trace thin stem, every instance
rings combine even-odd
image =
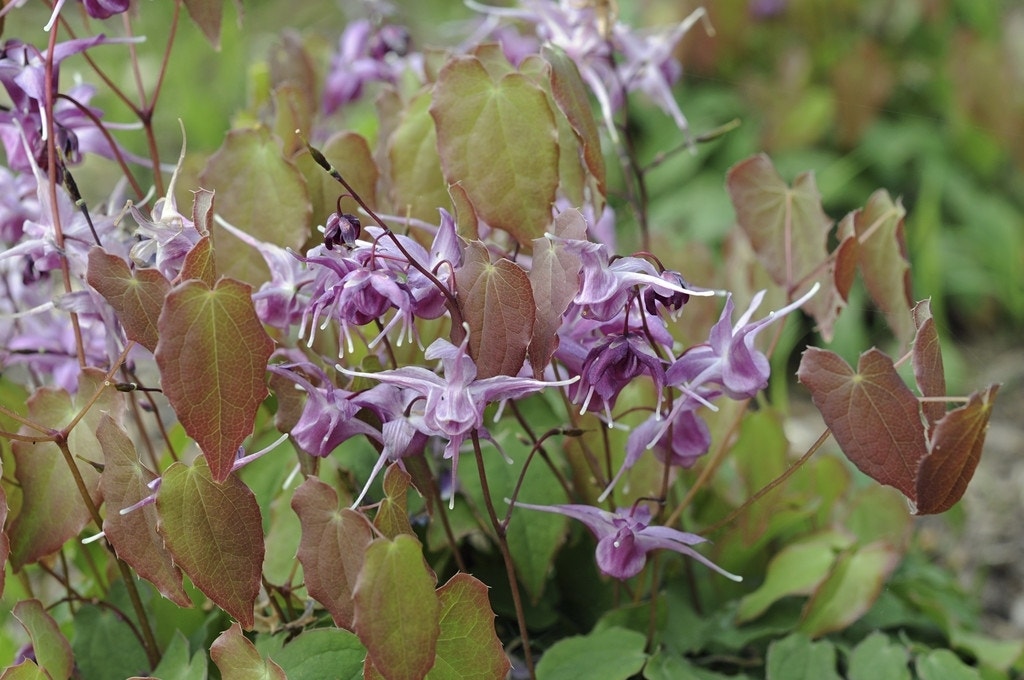
[[[484,501],[504,563],[513,601],[523,647],[524,657],[531,680],[535,680],[536,676],[524,611],[513,561],[510,552],[506,536],[506,527],[499,522],[494,507],[485,471],[482,452],[478,434],[474,429],[471,436]]]
[[[756,502],[784,482],[809,460],[811,456],[819,450],[831,434],[831,430],[827,428],[805,453],[777,478],[761,489],[726,517],[703,530],[702,534],[712,534],[729,524]]]
[[[567,433],[564,429],[553,430],[545,433],[539,440],[530,426],[528,422],[523,416],[514,400],[509,400],[509,407],[517,421],[526,433],[533,446],[540,454],[562,487],[565,492],[567,499],[571,501],[573,495],[568,481],[563,474],[553,462],[545,448],[540,444],[551,434],[560,432]],[[573,430],[573,432],[581,432],[583,431]],[[525,464],[523,473],[525,475]]]

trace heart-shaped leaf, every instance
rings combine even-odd
[[[437,643],[437,661],[427,678],[505,678],[511,665],[494,628],[494,616],[488,598],[488,586],[469,574],[458,573],[436,592],[441,604],[439,639]]]
[[[439,618],[441,606],[434,589],[435,577],[424,561],[420,545],[412,536],[401,534],[393,540],[377,539],[367,547],[364,564],[355,588],[355,630],[368,651],[368,659],[382,675],[390,680],[417,680],[424,677],[434,664],[437,643],[440,632]]]
[[[286,674],[278,664],[270,659],[263,659],[253,643],[246,639],[237,623],[233,623],[231,627],[220,635],[210,647],[210,656],[219,669],[222,680],[287,680]]]
[[[254,603],[259,591],[265,550],[261,514],[255,496],[234,474],[219,483],[214,480],[204,458],[198,458],[192,466],[174,462],[164,473],[156,504],[160,520],[159,530],[176,563],[190,578],[196,587],[248,629],[254,625]]]
[[[470,326],[469,352],[477,367],[477,378],[482,379],[500,375],[516,376],[523,364],[532,335],[536,311],[529,276],[516,264],[503,258],[492,264],[485,248],[480,242],[469,244],[464,253],[464,265],[455,272],[459,301],[464,321]]]
[[[533,259],[529,277],[535,305],[535,322],[528,352],[535,379],[541,379],[545,367],[558,346],[557,331],[561,325],[562,316],[579,289],[578,276],[583,264],[580,257],[562,245],[547,238],[533,239]],[[554,222],[572,222],[578,225],[573,231],[578,235],[566,237],[585,239],[586,224],[581,213],[575,209],[561,213]]]
[[[164,299],[170,288],[170,282],[155,268],[140,269],[132,272],[122,258],[107,252],[97,246],[90,249],[87,281],[115,310],[128,338],[137,342],[151,351],[155,350],[158,339],[157,323]]]
[[[442,68],[435,86],[430,112],[436,124],[438,148],[445,179],[450,184],[461,184],[481,219],[490,225],[508,232],[524,247],[528,247],[533,239],[542,236],[551,221],[551,210],[559,180],[558,128],[546,94],[520,73],[491,74],[476,56],[453,58]]]
[[[130,565],[142,577],[153,583],[163,595],[182,607],[192,607],[192,602],[182,587],[182,574],[174,562],[157,530],[158,517],[155,505],[149,504],[122,515],[121,510],[132,506],[153,493],[148,484],[158,477],[142,464],[127,433],[108,416],[104,416],[95,434],[104,451],[104,468],[99,482],[107,506],[103,529],[118,557]]]
[[[803,355],[798,373],[799,380],[810,389],[813,402],[821,413],[844,453],[862,471],[880,483],[895,487],[910,499],[916,498],[916,480],[919,463],[927,452],[918,401],[897,373],[891,359],[875,348],[861,354],[856,373],[837,354],[811,346]]]
[[[373,529],[364,516],[347,508],[339,510],[337,494],[333,488],[311,476],[296,490],[292,500],[292,507],[300,518],[302,534],[297,556],[302,566],[308,593],[328,610],[337,626],[351,630],[353,626],[354,606],[352,595],[356,581],[363,564],[366,547],[373,538]]]
[[[186,432],[195,439],[207,457],[214,478],[218,481],[227,479],[241,443],[252,431],[257,407],[268,394],[264,378],[273,343],[257,317],[250,295],[250,286],[223,277],[212,289],[202,281],[190,280],[178,285],[168,295],[158,323],[160,338],[155,353],[163,390]]]

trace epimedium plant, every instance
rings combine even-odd
[[[12,105],[0,117],[7,156],[3,267],[3,486],[5,593],[27,641],[1,677],[579,677],[734,677],[762,665],[770,677],[838,677],[837,649],[850,677],[926,677],[976,659],[987,674],[1008,672],[1023,650],[978,635],[948,600],[915,592],[909,514],[943,513],[960,499],[977,463],[997,385],[957,400],[946,395],[938,337],[926,301],[912,304],[900,203],[881,190],[836,225],[825,213],[811,173],[787,183],[763,154],[738,162],[725,179],[738,226],[720,265],[677,272],[647,216],[645,181],[654,164],[637,156],[628,119],[630,106],[653,104],[675,123],[679,137],[665,153],[700,153],[700,144],[729,130],[692,131],[673,94],[676,44],[702,20],[702,10],[659,32],[631,28],[612,4],[530,1],[509,9],[469,3],[479,19],[459,48],[419,50],[404,27],[381,18],[351,21],[326,61],[289,34],[273,52],[266,95],[206,162],[185,212],[179,206],[185,151],[165,184],[152,115],[167,69],[132,108],[152,156],[137,159],[122,148],[83,84],[65,90],[57,66],[80,58],[116,96],[133,101],[89,56],[94,50],[138,50],[130,2],[56,4],[39,48],[17,37],[5,40],[0,76]],[[869,348],[854,368],[826,348],[807,348],[797,374],[829,427],[798,460],[790,460],[782,405],[763,396],[786,332],[803,310],[826,343],[858,274],[895,336],[898,359]],[[74,177],[85,154],[105,154],[121,169],[104,206],[86,206]],[[211,41],[219,35],[219,2],[175,3],[165,55],[171,52],[183,6]],[[74,37],[81,13],[124,37]],[[830,434],[853,465],[879,484],[864,484],[839,457],[819,451]],[[359,108],[373,111],[374,128],[358,132],[345,125]],[[632,210],[640,234],[618,234],[615,214]],[[156,200],[135,179],[139,167],[153,172]],[[619,251],[619,238],[641,243],[632,255]],[[897,373],[909,363],[917,395]],[[861,624],[880,632],[843,640]]]

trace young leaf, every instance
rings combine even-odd
[[[76,536],[91,519],[78,487],[63,455],[56,445],[48,442],[33,444],[15,442],[12,446],[15,463],[15,476],[23,492],[23,501],[19,512],[7,529],[11,543],[10,561],[15,570],[56,551],[67,541]],[[86,368],[82,372],[74,402],[64,390],[40,387],[28,400],[28,416],[36,422],[58,430],[70,421],[98,389],[103,391],[93,407],[71,432],[67,443],[72,455],[80,459],[77,466],[92,499],[98,505],[100,501],[99,475],[94,466],[85,461],[102,465],[103,453],[94,433],[104,411],[120,423],[124,409],[123,395],[103,385],[104,373],[98,369]]]
[[[541,48],[541,55],[550,66],[551,93],[559,108],[571,125],[582,147],[582,155],[587,168],[596,180],[598,189],[602,195],[606,194],[604,157],[601,148],[598,127],[594,118],[588,94],[575,62],[561,49],[548,43]]]
[[[156,475],[145,467],[138,458],[135,448],[127,433],[105,414],[95,434],[104,452],[104,468],[100,478],[100,486],[107,510],[102,529],[119,558],[125,561],[142,577],[152,582],[164,596],[182,607],[192,607],[192,602],[182,587],[182,573],[173,560],[157,530],[158,517],[155,505],[149,504],[123,515],[119,511],[132,506],[154,492],[146,485],[156,479]]]
[[[182,282],[191,279],[198,279],[210,287],[214,287],[217,277],[212,242],[209,236],[203,236],[189,251],[185,257],[180,274]]]
[[[931,314],[929,299],[918,303],[913,310],[914,323],[917,329],[912,348],[912,363],[915,380],[923,397],[944,397],[946,393],[945,377],[940,344],[934,321]],[[943,402],[927,401],[920,405],[929,425],[929,433],[931,433],[935,425],[947,413]]]
[[[90,250],[87,281],[115,310],[128,338],[137,342],[152,352],[155,348],[158,340],[157,323],[164,299],[170,288],[170,282],[155,268],[140,269],[132,272],[124,260],[96,246]]]
[[[292,507],[300,518],[302,534],[297,556],[302,566],[308,593],[328,610],[337,626],[352,630],[355,607],[352,596],[356,580],[363,565],[365,549],[373,538],[373,531],[368,521],[362,515],[346,508],[339,511],[337,495],[333,488],[318,479],[310,477],[296,490],[292,500]]]
[[[489,603],[487,586],[469,574],[458,573],[436,592],[441,603],[440,624],[440,634],[437,644],[437,660],[427,678],[505,678],[511,665],[494,630],[494,616]]]
[[[240,445],[252,431],[257,407],[268,394],[263,374],[274,345],[256,315],[248,286],[233,280],[222,278],[213,289],[201,281],[191,280],[177,286],[168,294],[159,321],[160,338],[155,353],[163,390],[187,433],[197,441],[207,458],[215,480],[222,481],[228,476]]]
[[[307,240],[310,234],[311,207],[304,178],[294,165],[283,156],[279,141],[265,127],[230,131],[221,147],[210,159],[199,177],[202,185],[216,191],[219,213],[225,220],[259,240],[298,250]],[[216,252],[218,271],[256,285],[267,279],[267,269],[262,257],[254,248],[239,247],[236,238],[223,229],[215,228],[213,233],[218,246]]]
[[[434,589],[435,577],[424,561],[420,545],[412,536],[401,534],[393,540],[377,539],[367,547],[364,564],[355,587],[355,630],[368,651],[368,660],[388,680],[418,680],[424,677],[434,664],[437,643],[440,632],[439,617],[441,607]]]
[[[490,225],[508,232],[525,248],[548,228],[558,182],[558,130],[546,94],[521,74],[510,73],[499,78],[493,77],[475,56],[452,58],[439,73],[430,110],[436,124],[438,147],[445,178],[449,184],[460,183],[467,193],[480,218]]]
[[[918,401],[898,376],[891,359],[875,348],[861,354],[856,373],[837,354],[813,347],[804,352],[798,373],[799,380],[811,391],[812,399],[845,454],[860,470],[880,483],[895,487],[913,501],[917,496],[916,481],[919,464],[927,452]]]
[[[891,329],[904,348],[914,336],[914,324],[911,313],[912,301],[909,270],[903,225],[905,210],[898,201],[894,203],[886,191],[878,190],[871,196],[863,209],[854,213],[854,226],[860,245],[860,267],[868,292],[873,300],[883,312]]]
[[[222,680],[287,680],[285,673],[277,663],[270,659],[264,660],[253,644],[244,637],[238,623],[233,623],[230,628],[222,633],[210,647],[210,656],[220,671]]]
[[[397,464],[391,464],[386,470],[384,475],[383,486],[384,497],[381,501],[374,519],[373,525],[387,538],[394,538],[400,534],[415,535],[410,524],[408,514],[407,494],[411,485],[411,476]]]
[[[528,350],[530,362],[536,379],[541,379],[544,369],[558,345],[557,331],[561,324],[561,317],[579,290],[578,275],[582,265],[580,257],[547,238],[533,239],[533,260],[529,277],[535,305],[535,322],[532,336]],[[560,213],[555,222],[577,219],[582,222],[583,218],[578,210]],[[583,227],[583,238],[585,238],[585,221]]]
[[[994,385],[971,395],[967,404],[949,412],[936,424],[930,442],[930,453],[922,462],[917,476],[916,493],[916,514],[931,514],[943,512],[951,507],[962,497],[980,459],[993,402],[999,387]]]
[[[160,520],[159,529],[175,561],[200,590],[248,629],[254,625],[254,603],[259,591],[264,553],[263,531],[260,510],[254,494],[233,474],[218,484],[213,478],[204,458],[198,458],[191,467],[175,462],[165,471],[156,504]]]
[[[818,280],[824,289],[803,307],[822,324],[822,319],[834,316],[834,279],[822,265],[827,259],[827,240],[832,222],[821,208],[821,199],[812,172],[798,175],[791,188],[783,181],[766,155],[759,154],[734,165],[727,174],[727,188],[737,215],[737,222],[749,239],[757,255],[775,282],[792,295],[800,294]],[[799,283],[801,290],[795,290]]]
[[[200,29],[206,38],[215,49],[220,50],[220,30],[223,7],[223,0],[185,0],[185,5],[191,18]]]
[[[465,322],[469,324],[469,352],[477,367],[477,378],[482,379],[500,375],[515,376],[523,364],[534,327],[535,307],[529,277],[519,266],[504,258],[492,264],[485,247],[478,242],[469,244],[464,255],[464,265],[456,271],[459,302]]]
[[[56,623],[37,599],[19,601],[13,608],[12,614],[22,625],[28,634],[38,665],[50,680],[67,680],[71,675],[74,664],[72,649]]]

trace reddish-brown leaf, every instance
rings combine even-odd
[[[337,494],[333,488],[316,478],[310,476],[295,492],[291,505],[300,519],[302,534],[297,556],[302,566],[308,593],[328,610],[337,626],[352,630],[354,614],[353,590],[364,561],[366,547],[374,537],[372,527],[364,516],[347,508],[339,510]]]
[[[253,493],[237,476],[231,475],[219,483],[214,480],[204,458],[199,457],[191,467],[175,462],[164,473],[156,504],[160,520],[159,529],[175,562],[189,577],[198,589],[249,630],[254,624],[254,603],[259,592],[265,548],[260,509]]]
[[[845,454],[860,470],[880,483],[895,487],[913,501],[916,497],[916,485],[919,463],[927,452],[918,401],[896,372],[892,360],[879,350],[871,349],[860,356],[856,373],[837,354],[811,346],[803,355],[798,373],[799,380],[810,390],[813,401]]]
[[[231,627],[220,635],[210,647],[210,656],[219,669],[222,680],[287,680],[287,676],[281,667],[271,659],[264,659],[256,648],[242,633],[241,629],[237,623],[233,623]]]
[[[90,250],[87,281],[115,310],[128,338],[137,342],[151,351],[155,350],[158,339],[157,323],[164,299],[170,288],[170,282],[155,268],[140,269],[132,272],[124,260],[96,246]]]
[[[469,353],[477,365],[477,377],[481,379],[499,375],[515,376],[523,365],[531,338],[535,319],[535,305],[529,277],[519,266],[504,258],[495,263],[490,263],[486,248],[480,243],[470,243],[465,250],[463,266],[456,271],[458,298],[464,320],[470,327]]]
[[[535,321],[532,338],[528,349],[529,357],[535,378],[540,379],[545,367],[558,346],[557,331],[560,327],[563,314],[579,289],[578,276],[583,263],[579,256],[547,238],[539,238],[533,240],[533,261],[529,276],[535,304]],[[574,221],[582,225],[582,236],[573,235],[566,238],[585,238],[586,224],[578,210],[571,210],[560,214],[554,222]]]
[[[594,118],[587,90],[576,65],[563,50],[546,45],[542,48],[541,55],[550,66],[550,85],[553,98],[573,129],[582,147],[582,156],[587,168],[596,181],[598,189],[602,195],[606,193],[604,157],[601,148],[598,127]]]
[[[100,480],[100,486],[105,500],[106,514],[103,525],[104,532],[119,558],[125,561],[142,577],[153,583],[164,596],[182,607],[192,607],[192,602],[182,587],[182,573],[174,564],[173,560],[157,530],[158,517],[155,504],[149,504],[123,515],[119,511],[135,504],[154,493],[147,484],[158,477],[142,464],[127,433],[108,416],[104,416],[95,433],[104,453],[104,467]]]
[[[433,666],[440,629],[439,618],[441,606],[434,589],[435,576],[424,561],[419,541],[406,534],[401,534],[393,540],[376,539],[367,547],[365,561],[355,588],[355,630],[377,669],[389,680],[421,680]]]
[[[185,0],[185,5],[191,18],[200,29],[206,38],[215,49],[220,49],[220,30],[223,7],[223,0]]]
[[[917,479],[916,514],[931,514],[943,512],[951,507],[962,497],[980,459],[993,402],[998,389],[998,385],[992,385],[982,391],[973,393],[966,404],[944,415],[936,424],[931,438],[929,455],[922,461]]]
[[[914,337],[914,325],[911,311],[912,303],[909,266],[907,258],[903,224],[906,211],[898,201],[894,202],[885,190],[878,190],[871,196],[863,209],[854,213],[854,225],[857,237],[860,242],[860,269],[871,298],[884,314],[888,324],[902,345],[906,347]]]
[[[827,241],[832,222],[821,207],[821,198],[812,173],[798,175],[791,187],[780,177],[767,155],[759,154],[734,165],[727,174],[727,186],[737,217],[737,222],[750,241],[758,257],[776,283],[792,295],[799,295],[817,281],[823,289],[803,307],[825,328],[829,328],[835,314],[834,281],[827,268],[822,266],[827,256]]]
[[[918,388],[924,397],[946,397],[946,389],[943,363],[939,339],[931,313],[929,300],[920,301],[914,308],[913,313],[914,322],[917,329],[912,349],[912,366]],[[939,401],[924,401],[922,405],[922,410],[929,424],[929,433],[946,412],[945,404]]]
[[[163,390],[187,433],[196,440],[206,456],[215,479],[220,482],[227,478],[241,442],[252,432],[257,407],[268,394],[264,378],[267,363],[274,345],[257,317],[250,296],[250,286],[223,277],[213,289],[201,281],[193,279],[177,286],[168,295],[158,323],[160,338],[155,353]]]
[[[81,531],[91,518],[64,456],[55,444],[15,442],[12,446],[15,463],[15,476],[23,492],[22,507],[8,528],[11,545],[10,563],[16,570],[55,551]],[[94,433],[104,411],[120,423],[124,410],[123,395],[104,385],[104,372],[88,367],[81,374],[77,393],[73,401],[65,391],[51,388],[40,388],[28,400],[28,415],[34,422],[56,429],[64,427],[93,396],[100,389],[101,395],[91,409],[72,431],[68,441],[69,451],[78,459],[77,467],[94,502],[100,505],[99,475],[95,467],[87,462],[102,464],[103,456],[101,447]]]
[[[185,281],[192,279],[202,280],[208,287],[214,287],[216,280],[216,269],[212,242],[209,236],[204,236],[189,250],[184,260],[180,274],[180,280]]]

